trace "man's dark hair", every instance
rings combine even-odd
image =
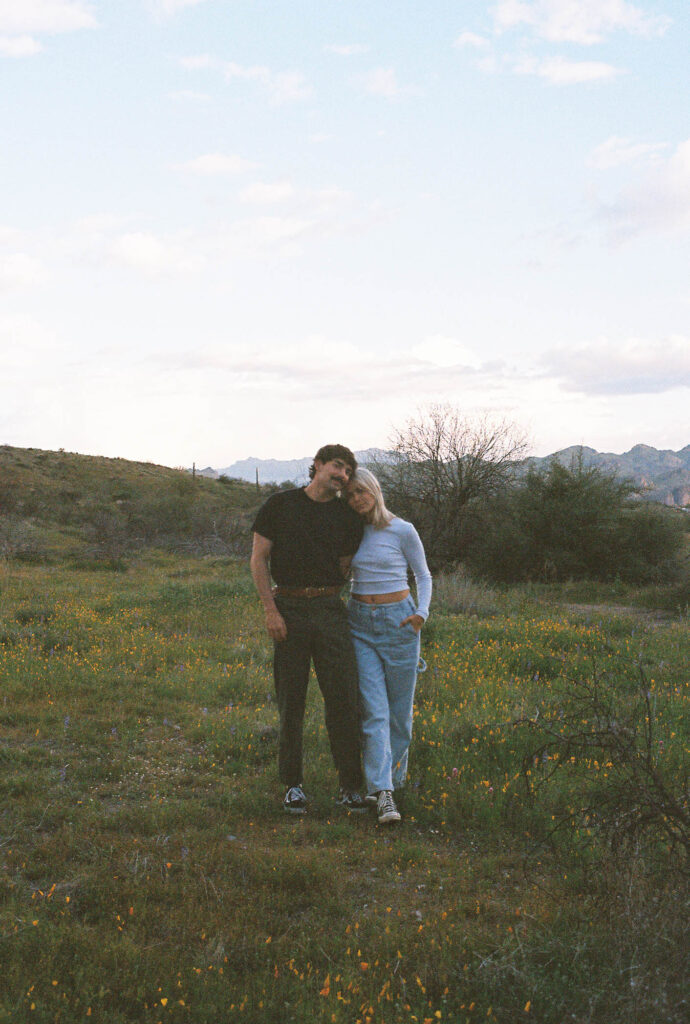
[[[309,477],[311,481],[314,477],[316,470],[315,462],[318,460],[322,463],[326,463],[335,459],[340,459],[350,466],[353,475],[357,468],[357,461],[352,451],[348,448],[339,444],[330,444],[321,447],[314,456],[314,460],[309,470]]]

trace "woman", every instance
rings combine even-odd
[[[414,695],[420,652],[420,631],[428,615],[432,584],[421,541],[413,525],[395,516],[386,509],[381,488],[375,476],[365,468],[358,468],[349,483],[347,492],[349,505],[366,521],[363,539],[352,561],[352,588],[347,610],[358,664],[364,776],[369,800],[376,800],[378,820],[381,825],[401,820],[392,792],[405,783],[412,728]],[[417,589],[417,604],[412,600],[408,586],[408,567],[414,573]]]

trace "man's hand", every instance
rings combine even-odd
[[[264,606],[266,627],[271,638],[277,642],[284,641],[287,636],[287,627],[285,621],[277,609],[273,595],[269,567],[270,557],[273,544],[270,540],[255,532],[253,538],[253,546],[250,564],[252,574],[256,588]]]
[[[400,628],[410,624],[416,633],[420,633],[425,620],[419,614],[412,614],[404,619],[400,624]]]
[[[276,642],[284,641],[287,637],[287,627],[285,621],[281,615],[277,610],[267,610],[265,618],[267,630],[271,638]]]

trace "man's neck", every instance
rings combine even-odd
[[[318,502],[327,502],[335,499],[336,495],[329,489],[325,488],[314,480],[312,480],[304,489],[305,494],[312,500]]]

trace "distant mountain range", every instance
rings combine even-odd
[[[573,446],[542,458],[532,458],[525,460],[525,465],[540,468],[555,458],[564,465],[569,465],[580,457],[585,467],[595,466],[607,471],[613,471],[618,477],[631,479],[637,487],[640,497],[670,506],[690,507],[690,444],[676,452],[669,450],[659,450],[647,445],[639,444],[623,454],[600,453],[591,448],[583,446]]]
[[[210,469],[200,471],[205,475],[224,476],[254,482],[258,479],[260,484],[289,482],[299,486],[309,482],[308,470],[314,460],[312,456],[291,460],[267,460],[250,457],[217,471]],[[389,455],[385,451],[375,448],[354,452],[359,463],[365,464],[386,459]]]
[[[555,458],[566,466],[580,457],[585,467],[596,466],[633,480],[642,498],[671,506],[690,507],[690,444],[677,452],[656,449],[648,445],[638,444],[629,451],[621,454],[598,452],[590,447],[572,446],[541,458],[529,458],[522,464],[526,468],[532,467],[541,468]],[[299,485],[308,482],[308,470],[313,457],[288,460],[261,459],[250,457],[218,470],[209,467],[200,471],[201,475],[215,477],[222,475],[251,482],[258,480],[260,484],[289,482]],[[375,447],[354,453],[360,463],[365,464],[375,461],[385,461],[389,453]]]

